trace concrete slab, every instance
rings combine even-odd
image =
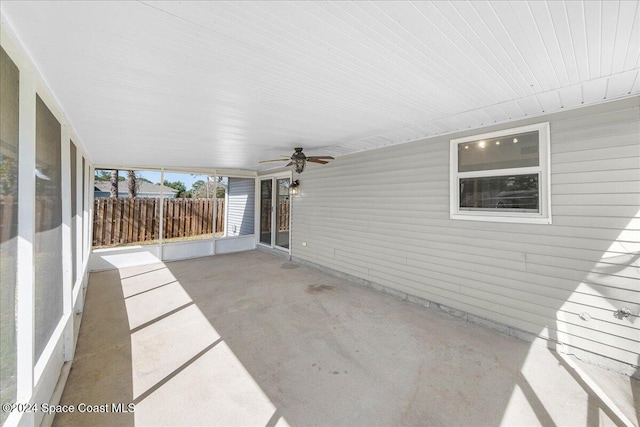
[[[76,356],[61,402],[65,405],[135,403],[135,413],[73,413],[56,415],[54,426],[121,425],[291,426],[492,425],[624,425],[625,420],[638,424],[639,381],[590,365],[586,368],[621,410],[613,410],[557,355],[540,342],[529,343],[386,294],[354,284],[315,269],[290,262],[261,251],[223,255],[91,274]]]

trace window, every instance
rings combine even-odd
[[[450,151],[450,172],[451,198],[450,215],[452,219],[536,223],[551,224],[549,165],[549,123],[542,123],[502,131],[451,140]]]

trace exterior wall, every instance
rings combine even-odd
[[[452,134],[338,158],[327,165],[309,168],[300,178],[302,195],[294,198],[292,256],[402,294],[425,299],[465,313],[468,318],[485,319],[562,343],[570,347],[626,364],[632,370],[640,364],[640,272],[640,98],[636,97],[506,124]],[[553,225],[450,220],[449,215],[449,139],[547,121],[551,124],[551,190]],[[624,318],[614,317],[615,311],[627,306],[634,315]]]
[[[227,221],[227,236],[234,236],[254,234],[254,218],[255,196],[255,184],[254,179],[240,178],[229,178]]]

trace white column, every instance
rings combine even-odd
[[[75,235],[76,257],[76,283],[73,284],[74,288],[79,280],[82,284],[83,272],[83,262],[84,258],[83,245],[83,233],[84,227],[83,208],[83,194],[82,189],[83,175],[82,164],[83,154],[80,149],[76,145],[76,163],[73,167],[72,173],[76,175],[76,193],[71,196],[76,198],[76,212],[72,212],[76,219]],[[77,299],[74,303],[74,311],[82,312],[83,303],[83,292],[79,290]]]
[[[61,190],[62,236],[62,247],[63,317],[65,324],[63,333],[64,347],[64,360],[68,361],[72,360],[74,351],[73,304],[72,262],[71,223],[71,218],[72,214],[71,209],[71,186],[70,171],[72,171],[70,163],[70,131],[69,126],[65,123],[61,123]]]
[[[92,240],[93,220],[93,187],[94,183],[93,178],[92,168],[88,160],[85,158],[85,170],[83,172],[85,185],[83,209],[83,243],[82,247],[83,261],[83,272],[86,272],[85,267],[88,267],[90,256]],[[84,274],[83,276],[83,287],[87,287],[88,281],[84,281]]]
[[[224,206],[225,206],[223,221],[223,237],[227,237],[229,232],[228,228],[229,208],[229,195],[230,183],[231,177],[227,176],[227,187],[225,190]],[[216,177],[216,203],[217,201],[217,183],[218,181]]]
[[[29,402],[32,397],[34,384],[35,348],[35,280],[34,253],[35,221],[36,208],[35,204],[36,136],[36,84],[33,72],[24,66],[20,72],[19,95],[19,182],[18,211],[19,218],[18,227],[17,260],[17,376],[17,401],[22,403]],[[27,425],[34,425],[33,416],[29,417],[25,416],[22,420]]]
[[[217,171],[214,171],[214,192],[213,215],[213,238],[212,242],[213,246],[212,253],[214,256],[216,253],[216,244],[217,214],[218,207],[217,196],[217,179],[218,175]],[[207,180],[209,180],[209,176],[207,176]]]
[[[164,209],[164,168],[161,168],[160,175],[160,181],[161,185],[160,190],[160,201],[159,224],[159,257],[162,262],[163,260],[163,239],[164,229],[163,225]]]
[[[254,247],[257,247],[260,242],[261,234],[261,199],[261,177],[256,175],[254,186]]]

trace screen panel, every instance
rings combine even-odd
[[[37,360],[44,349],[63,314],[63,296],[61,244],[62,238],[61,171],[61,125],[39,96],[36,96],[36,189],[35,193],[36,203],[36,213],[34,245],[35,293],[35,351]]]
[[[0,403],[16,402],[17,343],[16,338],[16,303],[18,214],[18,185],[19,115],[19,70],[4,50],[0,47],[0,118],[0,272],[0,341]],[[9,411],[0,411],[0,424],[4,423],[9,414]]]

